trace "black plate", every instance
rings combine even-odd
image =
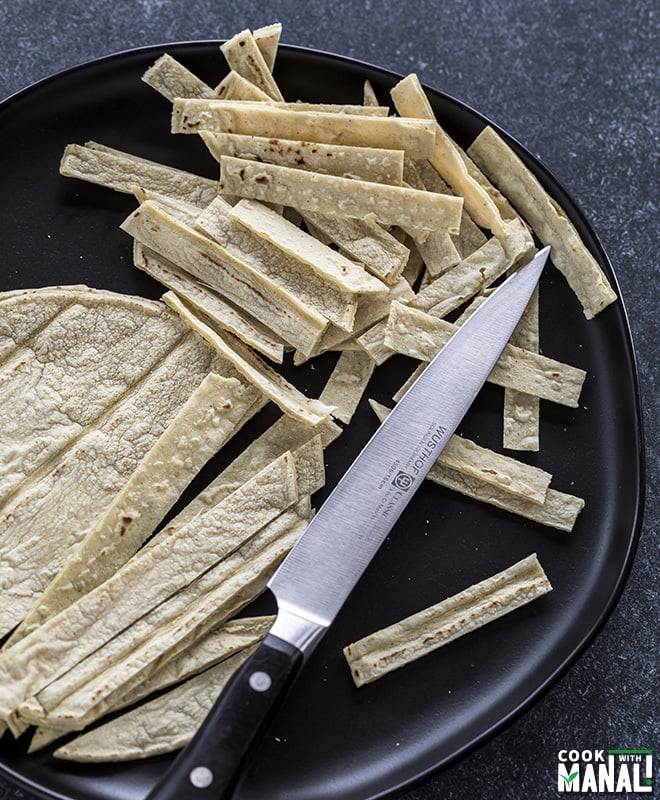
[[[643,473],[640,413],[633,349],[623,306],[619,302],[588,323],[561,275],[549,268],[542,278],[541,323],[543,353],[588,370],[579,410],[542,404],[542,451],[522,458],[553,472],[553,487],[585,497],[587,505],[572,534],[557,533],[430,485],[424,486],[382,548],[309,663],[269,731],[239,793],[241,800],[342,798],[360,800],[394,794],[421,777],[460,756],[528,707],[578,656],[613,609],[629,571],[639,531]],[[5,101],[0,107],[0,172],[3,190],[0,208],[3,266],[0,289],[82,282],[98,287],[156,297],[159,286],[131,267],[130,241],[117,227],[134,206],[131,198],[58,176],[58,163],[65,144],[91,139],[213,177],[218,171],[197,137],[169,135],[169,104],[139,80],[143,72],[165,49],[213,85],[226,70],[216,43],[205,42],[145,49],[116,55],[54,76]],[[354,687],[340,651],[345,644],[479,581],[535,551],[554,585],[554,592],[360,691]],[[4,738],[0,746],[0,765],[6,774],[48,797],[119,800],[141,799],[169,761],[166,757],[125,764],[85,766],[55,761],[48,752],[26,758],[24,741]],[[278,57],[276,77],[287,99],[361,103],[363,80],[368,78],[384,102],[397,75],[343,58],[283,46]],[[501,438],[501,391],[488,385],[465,421],[461,432],[497,449]],[[530,154],[513,142],[520,155],[569,214],[583,238],[614,283],[613,271],[589,224],[562,187]],[[446,94],[428,92],[439,119],[460,144],[467,146],[487,120]],[[377,424],[367,408],[361,406],[351,429],[329,451],[328,485],[332,487]],[[385,402],[413,366],[405,358],[396,358],[376,375],[369,394]],[[295,383],[316,393],[337,357],[329,355],[295,373]],[[275,416],[268,408],[230,448],[233,453]],[[232,457],[228,451],[205,474]],[[266,597],[259,607],[272,607]]]

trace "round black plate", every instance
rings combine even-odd
[[[640,417],[633,349],[623,306],[619,302],[588,323],[561,275],[548,268],[541,284],[542,352],[588,370],[579,410],[542,404],[541,453],[522,457],[554,473],[553,487],[585,497],[587,505],[572,534],[558,533],[430,485],[423,487],[384,545],[310,661],[268,733],[237,795],[242,800],[318,800],[322,798],[361,800],[389,795],[463,754],[531,704],[575,659],[609,615],[624,585],[638,537],[643,486]],[[58,163],[65,144],[92,140],[214,177],[218,169],[196,137],[169,134],[170,104],[139,80],[143,72],[165,49],[212,85],[227,69],[216,42],[165,46],[122,53],[54,76],[12,97],[0,106],[0,171],[3,189],[0,207],[3,265],[0,289],[74,283],[157,297],[160,287],[131,267],[131,243],[117,227],[134,206],[132,198],[58,176]],[[344,645],[477,582],[535,551],[555,588],[549,595],[367,687],[355,689],[341,652]],[[49,751],[27,758],[25,741],[5,737],[0,744],[0,765],[7,774],[48,797],[114,800],[142,799],[170,759],[90,766],[55,761]],[[337,56],[282,47],[275,73],[287,99],[361,103],[363,81],[368,78],[384,103],[397,75]],[[500,449],[502,391],[487,385],[460,430],[485,445]],[[347,433],[329,451],[328,487],[333,485],[377,425],[364,403]],[[428,91],[438,117],[458,143],[466,147],[487,121],[447,95]],[[525,161],[570,215],[587,244],[614,282],[611,267],[588,223],[569,196],[531,155],[512,142]],[[377,372],[369,393],[385,403],[414,365],[399,357]],[[337,357],[329,355],[294,374],[296,384],[316,393]],[[267,408],[205,474],[205,478],[275,416]],[[259,606],[272,608],[266,597]]]

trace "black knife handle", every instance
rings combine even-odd
[[[148,796],[147,800],[219,800],[230,796],[242,762],[248,750],[266,726],[302,666],[303,656],[299,649],[269,633],[253,654],[231,678],[195,736]]]

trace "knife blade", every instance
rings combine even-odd
[[[269,634],[229,682],[194,738],[148,796],[147,800],[217,800],[231,796],[243,760],[273,715],[302,666],[324,634],[379,547],[396,522],[472,404],[502,352],[525,309],[547,261],[550,249],[546,247],[502,284],[459,329],[409,389],[346,472],[268,584],[277,601],[278,614]]]

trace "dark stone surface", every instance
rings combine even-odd
[[[527,713],[463,760],[403,795],[403,800],[541,798],[556,796],[556,753],[562,747],[651,747],[658,745],[657,614],[658,526],[658,430],[658,367],[655,343],[658,311],[657,160],[659,46],[656,4],[649,0],[585,0],[462,2],[377,3],[318,0],[314,5],[288,0],[276,3],[214,3],[207,0],[115,0],[110,4],[93,0],[0,0],[0,98],[46,75],[93,58],[132,47],[171,41],[226,38],[238,30],[280,20],[284,26],[283,42],[349,55],[401,73],[416,71],[423,81],[466,101],[519,139],[559,178],[590,219],[615,267],[630,320],[641,376],[647,443],[648,493],[644,529],[632,572],[620,603],[592,645],[562,679]],[[0,800],[32,800],[0,778]]]

